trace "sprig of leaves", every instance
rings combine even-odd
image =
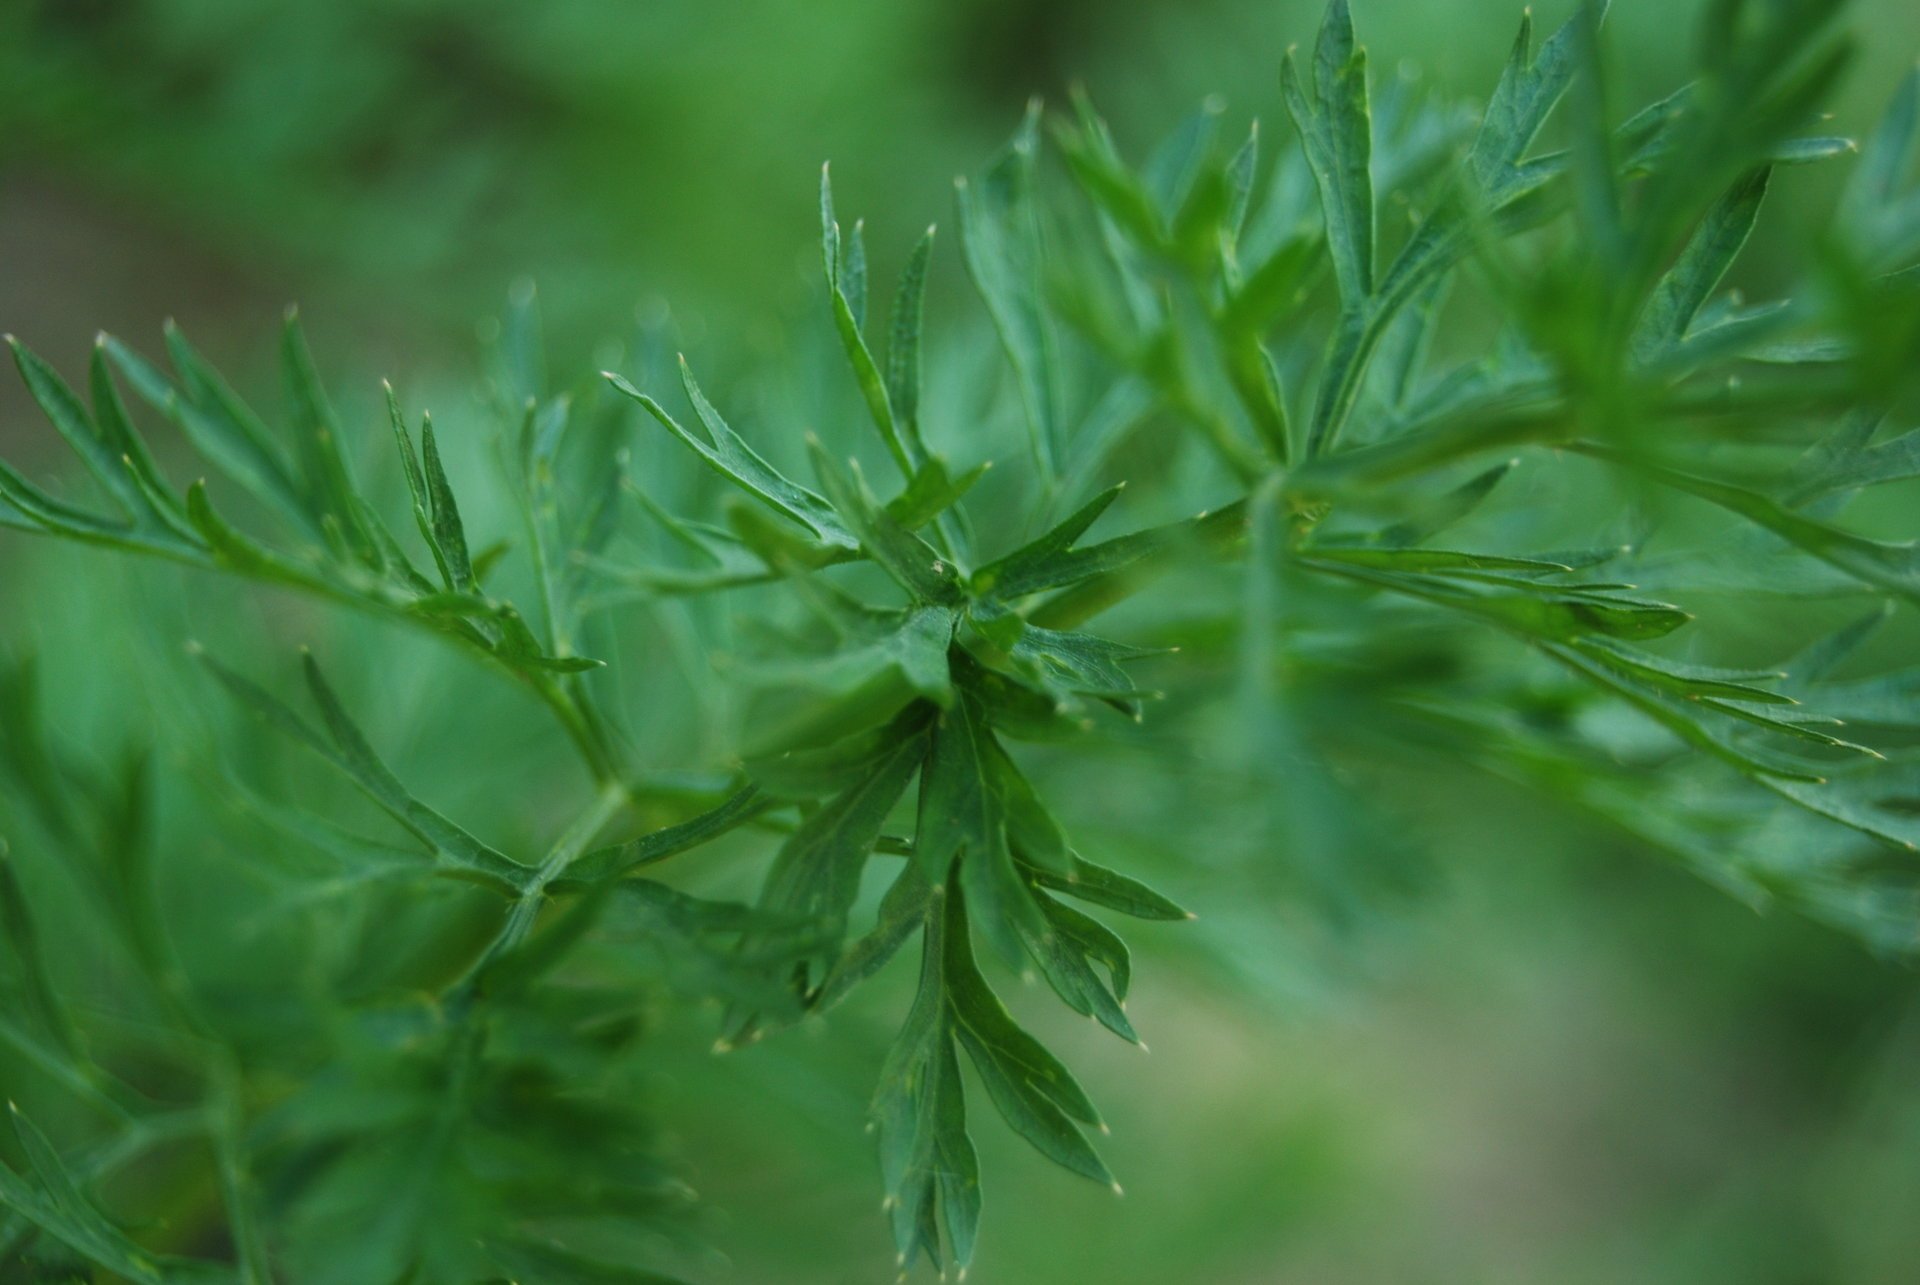
[[[720,1001],[724,1049],[829,1011],[919,937],[919,981],[871,1102],[900,1262],[969,1263],[983,1206],[961,1054],[1002,1120],[1043,1155],[1091,1181],[1114,1183],[1086,1132],[1101,1116],[1062,1062],[1000,1002],[1000,971],[1043,977],[1065,1006],[1135,1044],[1129,947],[1085,906],[1154,922],[1187,918],[1178,904],[1082,854],[1024,741],[1057,742],[1081,762],[1174,687],[1173,718],[1221,702],[1261,817],[1256,838],[1342,912],[1366,819],[1345,778],[1419,756],[1540,786],[1755,903],[1786,902],[1891,952],[1916,948],[1913,802],[1920,682],[1908,670],[1844,672],[1889,607],[1920,600],[1914,547],[1847,507],[1865,489],[1914,477],[1920,204],[1913,177],[1920,81],[1910,77],[1857,163],[1839,220],[1792,298],[1752,305],[1730,290],[1779,166],[1841,159],[1850,146],[1808,130],[1845,57],[1823,3],[1715,5],[1697,81],[1624,120],[1612,117],[1599,2],[1536,47],[1528,17],[1480,116],[1374,83],[1347,0],[1332,0],[1305,73],[1287,56],[1278,89],[1300,147],[1229,141],[1209,104],[1135,167],[1084,96],[1050,130],[1067,184],[1055,183],[1038,103],[991,165],[958,188],[959,251],[999,342],[1030,458],[1000,495],[934,449],[951,440],[972,460],[994,439],[923,385],[931,229],[911,247],[879,344],[864,224],[843,228],[821,172],[822,275],[852,421],[871,425],[886,462],[870,475],[840,433],[781,441],[743,397],[678,365],[685,424],[634,362],[567,396],[550,386],[533,294],[516,292],[492,353],[502,464],[522,521],[538,629],[491,584],[497,557],[474,546],[431,421],[415,436],[390,390],[388,423],[425,562],[411,562],[370,493],[292,317],[283,336],[288,433],[277,433],[172,329],[169,372],[103,339],[84,400],[19,344],[21,376],[100,494],[81,503],[0,467],[0,525],[232,573],[425,625],[526,683],[574,739],[593,777],[592,801],[524,859],[485,843],[404,785],[308,657],[302,668],[317,723],[223,664],[211,672],[246,708],[337,771],[401,831],[390,843],[223,781],[224,796],[297,856],[264,914],[299,919],[400,889],[466,921],[412,1009],[344,993],[336,1043],[292,1067],[224,1038],[174,958],[145,881],[140,773],[99,781],[51,744],[17,675],[0,688],[0,764],[51,846],[93,852],[115,939],[156,982],[163,1029],[201,1051],[189,1131],[207,1135],[243,1279],[339,1277],[609,1279],[608,1238],[677,1225],[683,1201],[636,1102],[567,1092],[582,1068],[624,1077],[637,1032],[628,981],[657,973],[683,998]],[[31,1174],[0,1168],[11,1245],[37,1240],[136,1280],[204,1269],[150,1252],[94,1208],[69,1170],[111,1171],[175,1126],[100,1059],[44,962],[24,886],[0,865],[9,957],[0,1038],[119,1129],[118,1147],[68,1157],[21,1124]],[[735,762],[655,790],[634,767],[618,697],[577,651],[592,629],[609,661],[652,656],[592,609],[600,582],[697,615],[710,594],[757,616],[774,645],[723,666],[740,711]],[[1683,642],[1738,609],[1695,592],[1727,566],[1779,593],[1860,597],[1874,610],[1812,649],[1754,666]],[[652,876],[662,861],[764,841],[770,851],[755,905],[696,897]],[[120,398],[123,383],[239,491],[216,511],[206,483],[174,489]],[[685,516],[668,466],[630,476],[619,435],[637,426],[728,490],[718,521]],[[258,1208],[255,1170],[275,1168],[272,1216],[359,1235],[337,1264],[315,1264]],[[1494,340],[1451,326],[1464,279],[1501,309]],[[292,1091],[270,1110],[246,1096],[252,1058]],[[673,556],[622,551],[637,506]],[[544,1217],[586,1211],[604,1236],[556,1237]],[[1564,103],[1567,149],[1535,150]],[[869,923],[861,907],[876,862],[886,888]]]

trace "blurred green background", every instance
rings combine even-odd
[[[888,280],[923,224],[950,221],[952,175],[977,166],[1011,129],[1027,99],[1083,82],[1135,152],[1208,93],[1286,139],[1275,76],[1281,50],[1311,37],[1320,5],[1289,0],[739,0],[722,6],[677,0],[329,0],[0,0],[0,323],[72,373],[101,327],[152,348],[161,318],[174,315],[245,388],[263,388],[279,308],[297,299],[335,384],[369,389],[381,373],[452,387],[472,370],[475,324],[517,277],[536,279],[558,353],[585,361],[599,338],[669,306],[684,344],[743,366],[817,323],[816,169],[831,157],[841,210],[866,214],[878,280]],[[1920,984],[1829,931],[1744,906],[1513,791],[1448,783],[1410,801],[1439,860],[1407,904],[1341,931],[1254,905],[1204,860],[1161,879],[1204,917],[1196,929],[1143,931],[1134,1014],[1154,1053],[1070,1033],[1061,1048],[1110,1112],[1124,1201],[1052,1171],[989,1124],[982,1130],[989,1205],[975,1279],[990,1282],[1912,1282],[1920,1264]],[[861,1111],[900,993],[852,1004],[831,1033],[796,1031],[779,1055],[710,1060],[694,1016],[658,1040],[663,1106],[733,1265],[714,1276],[744,1282],[866,1282],[891,1275]],[[103,638],[94,599],[134,600],[148,572],[14,538],[0,543],[0,631],[10,646],[51,649],[54,674],[84,693],[67,715],[72,735],[142,730],[103,676],[185,636]],[[1482,97],[1504,59],[1518,10],[1503,0],[1373,0],[1355,7],[1378,77],[1420,73],[1445,94]],[[1666,93],[1685,74],[1696,2],[1618,0],[1609,25],[1626,102]],[[1861,49],[1835,129],[1862,130],[1920,47],[1920,13],[1909,0],[1868,0],[1851,10]],[[1828,198],[1830,176],[1790,174],[1743,270],[1757,285]],[[0,450],[29,466],[51,467],[58,445],[12,380],[0,382]],[[433,644],[405,639],[388,684],[431,721]],[[935,326],[981,324],[949,243],[936,267]],[[487,714],[471,708],[415,733],[421,747],[453,739]],[[212,616],[243,595],[195,584],[196,610]],[[1078,797],[1065,820],[1098,829],[1098,790]],[[321,610],[302,603],[272,626],[294,634]],[[1541,5],[1543,27],[1571,6]]]

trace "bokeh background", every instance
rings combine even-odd
[[[747,365],[817,322],[816,172],[831,158],[841,210],[865,213],[879,281],[889,279],[921,226],[951,220],[951,180],[998,146],[1033,93],[1057,102],[1081,82],[1136,151],[1209,93],[1286,141],[1275,71],[1284,48],[1311,39],[1320,6],[1291,0],[543,0],[328,0],[0,0],[0,322],[72,374],[101,327],[153,346],[162,318],[174,316],[243,388],[268,389],[279,310],[296,299],[333,381],[370,391],[382,373],[455,389],[472,371],[476,326],[517,278],[536,280],[558,355],[584,363],[604,336],[667,314],[688,348]],[[1134,1016],[1153,1053],[1069,1031],[1061,1048],[1108,1110],[1124,1201],[1058,1174],[986,1122],[987,1223],[975,1279],[990,1282],[1912,1282],[1920,1269],[1920,981],[1817,925],[1755,913],[1695,880],[1513,791],[1448,783],[1407,797],[1431,856],[1417,891],[1335,924],[1254,907],[1200,864],[1160,880],[1204,917],[1194,929],[1142,930]],[[796,1032],[778,1057],[707,1058],[695,1018],[660,1038],[662,1108],[711,1208],[717,1280],[860,1283],[892,1275],[861,1112],[898,994],[848,1008],[831,1032]],[[102,629],[98,602],[144,603],[151,573],[13,538],[0,542],[0,639],[44,654],[73,736],[164,735],[165,701],[129,710],[126,682],[198,622],[125,608],[140,628]],[[1355,8],[1379,76],[1421,75],[1441,94],[1484,95],[1505,56],[1519,7],[1504,0],[1372,0]],[[1665,94],[1685,75],[1698,3],[1616,0],[1609,27],[1624,100]],[[1907,0],[1866,0],[1850,10],[1861,47],[1834,129],[1863,131],[1920,48],[1920,12]],[[435,748],[489,717],[483,702],[437,724],[433,644],[399,640],[384,728],[406,732],[410,768],[432,775]],[[1831,177],[1788,173],[1742,271],[1762,291],[1831,196]],[[65,468],[56,441],[12,379],[0,381],[0,452],[34,471]],[[949,241],[936,266],[932,324],[963,330],[981,323]],[[195,584],[199,613],[261,610],[218,588]],[[261,627],[296,632],[325,613],[282,603]],[[1069,803],[1067,821],[1099,829],[1098,794]],[[498,787],[449,775],[442,792],[477,798]],[[1571,6],[1541,4],[1543,28]]]

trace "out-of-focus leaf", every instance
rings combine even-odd
[[[975,180],[959,179],[957,195],[960,240],[966,266],[993,320],[1013,369],[1031,430],[1034,455],[1045,477],[1054,474],[1061,451],[1053,339],[1041,289],[1041,236],[1033,190],[1038,138],[1039,103],[1032,104],[1019,130],[994,163]]]

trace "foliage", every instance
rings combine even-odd
[[[324,968],[280,1028],[223,1020],[159,907],[147,758],[104,767],[45,726],[29,665],[6,671],[0,753],[21,854],[58,853],[142,989],[135,1029],[106,1032],[45,961],[32,898],[4,864],[6,1044],[101,1118],[90,1142],[62,1149],[16,1114],[18,1164],[0,1171],[7,1255],[142,1278],[641,1280],[687,1230],[686,1193],[658,1145],[639,1066],[638,978],[722,1007],[722,1050],[823,1015],[918,937],[918,982],[871,1101],[887,1206],[900,1262],[969,1263],[984,1205],[967,1108],[982,1098],[1041,1155],[1118,1190],[1087,1134],[1102,1118],[1065,1064],[1002,1003],[999,973],[1041,977],[1065,1005],[1131,1043],[1129,948],[1097,911],[1149,921],[1186,918],[1174,901],[1081,852],[1037,766],[1136,738],[1165,676],[1169,721],[1210,709],[1213,751],[1245,782],[1255,846],[1317,888],[1329,917],[1364,896],[1386,791],[1361,789],[1420,759],[1471,765],[1598,816],[1752,902],[1785,902],[1891,953],[1916,947],[1914,674],[1859,668],[1874,626],[1920,592],[1920,552],[1878,535],[1868,493],[1913,478],[1920,196],[1912,181],[1920,76],[1908,78],[1793,294],[1758,306],[1722,289],[1780,167],[1846,159],[1851,143],[1807,133],[1846,56],[1827,3],[1717,5],[1693,84],[1618,121],[1608,99],[1599,4],[1535,48],[1528,19],[1482,112],[1374,90],[1345,0],[1334,0],[1310,56],[1283,62],[1281,95],[1302,147],[1265,158],[1258,128],[1233,145],[1209,106],[1136,167],[1086,100],[1052,122],[1032,110],[1002,153],[958,190],[959,251],[991,323],[1026,440],[989,476],[992,435],[923,379],[922,301],[935,234],[920,238],[880,326],[862,227],[843,227],[821,173],[822,276],[851,406],[882,471],[862,468],[848,432],[798,443],[734,428],[681,359],[682,420],[643,359],[562,392],[550,383],[533,297],[516,295],[489,354],[501,470],[520,521],[512,543],[471,544],[472,492],[457,489],[430,419],[414,434],[391,388],[387,419],[419,551],[410,555],[288,316],[279,432],[170,330],[171,373],[110,338],[95,350],[86,400],[17,342],[19,372],[100,493],[72,500],[0,466],[0,525],[228,574],[419,627],[517,681],[566,734],[593,792],[533,859],[488,843],[424,801],[389,764],[310,655],[302,663],[311,716],[208,653],[210,682],[349,783],[398,829],[396,844],[256,784],[240,764],[207,785],[237,846],[289,853],[267,916],[324,926],[356,912],[362,949],[395,895],[482,931],[426,931],[411,986]],[[614,678],[653,676],[652,642],[620,605],[710,604],[723,594],[756,623],[758,654],[724,666],[740,724],[726,754],[662,773]],[[204,1143],[224,1232],[168,1243],[104,1212],[96,1189],[117,1170],[185,1138]],[[1672,640],[1765,595],[1857,602],[1856,620],[1807,649],[1752,664]],[[716,522],[681,514],[615,445],[631,426],[662,429],[723,490]],[[708,898],[654,877],[662,861],[769,846],[757,900]],[[225,480],[176,487],[121,396],[124,386]],[[1453,326],[1462,297],[1492,301],[1497,334]],[[1563,149],[1537,143],[1564,98]],[[717,651],[715,615],[693,615],[699,642]],[[1110,511],[1130,518],[1127,534],[1093,536]],[[1041,170],[1047,131],[1064,175]]]

